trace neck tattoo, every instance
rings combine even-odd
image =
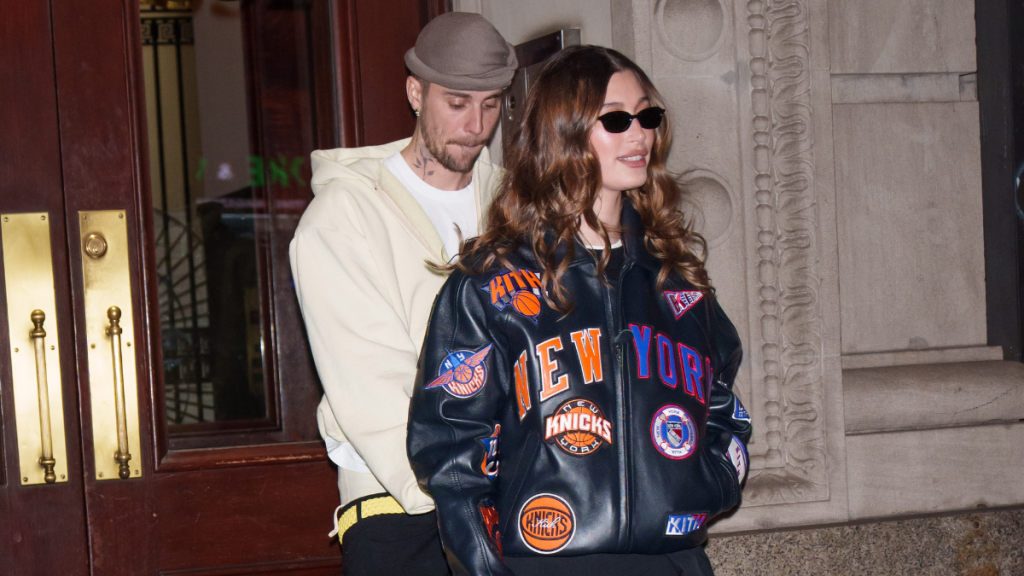
[[[413,166],[416,170],[420,171],[420,175],[421,179],[425,180],[427,176],[432,176],[434,172],[432,164],[436,165],[437,163],[436,159],[430,153],[425,145],[420,144],[418,152],[414,155]]]

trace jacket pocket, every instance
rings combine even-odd
[[[499,520],[502,534],[508,534],[508,527],[514,506],[518,498],[535,457],[539,444],[539,439],[535,432],[531,430],[527,435],[520,457],[507,489],[501,496],[499,511]]]

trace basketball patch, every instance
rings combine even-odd
[[[481,390],[486,382],[487,374],[484,362],[494,344],[490,344],[478,351],[466,350],[459,350],[452,352],[442,361],[435,379],[425,386],[426,389],[441,387],[454,396],[461,398],[466,398],[472,396]]]
[[[485,456],[481,466],[481,470],[488,479],[493,480],[497,477],[499,467],[498,460],[499,454],[498,441],[501,428],[501,424],[496,424],[493,433],[489,437],[481,439],[485,450]]]
[[[543,554],[552,554],[566,547],[573,538],[575,531],[575,516],[573,510],[565,500],[552,494],[539,494],[529,499],[520,510],[518,522],[521,539],[531,550]]]
[[[745,445],[735,436],[733,436],[730,443],[727,451],[729,459],[736,470],[738,481],[742,482],[747,472],[748,466],[748,454]]]
[[[658,410],[652,420],[651,431],[652,440],[657,450],[666,457],[673,459],[685,459],[694,452],[697,442],[697,434],[696,427],[692,418],[683,408],[673,405],[667,405]]]
[[[565,451],[574,455],[587,455],[595,451],[605,443],[611,443],[611,423],[605,419],[601,411],[595,403],[585,399],[572,399],[563,404],[545,420],[545,440],[555,442]]]
[[[539,277],[532,271],[525,269],[520,269],[516,271],[500,274],[493,277],[481,289],[489,294],[491,304],[500,311],[510,306],[519,314],[531,320],[536,324],[541,308],[541,283]]]
[[[745,409],[737,397],[735,400],[735,406],[733,416],[734,419],[747,422],[751,422],[751,418],[749,414]]]
[[[668,521],[665,534],[669,536],[683,536],[691,533],[701,528],[707,518],[707,513],[701,513],[697,514],[670,515]]]
[[[686,291],[670,292],[666,291],[664,293],[673,312],[677,320],[703,297],[703,293],[699,291]]]

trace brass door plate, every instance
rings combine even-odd
[[[123,330],[120,351],[122,360],[129,453],[130,478],[142,477],[137,377],[127,227],[127,216],[123,210],[105,211],[83,211],[78,213],[82,257],[89,381],[96,480],[119,480],[119,462],[114,458],[118,450],[117,414],[115,406],[115,379],[111,340],[107,333],[110,322],[106,313],[112,305],[121,309],[120,325]],[[102,238],[105,248],[98,251],[98,238]]]
[[[34,310],[42,310],[45,315],[45,354],[48,404],[56,483],[68,482],[68,466],[64,423],[58,319],[56,314],[49,217],[47,213],[0,214],[10,346],[10,354],[14,396],[14,416],[16,425],[21,485],[44,484],[45,468],[38,463],[42,453],[39,394],[34,343],[29,336],[34,327],[31,316]]]

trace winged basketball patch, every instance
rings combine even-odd
[[[666,291],[664,293],[673,312],[677,320],[695,304],[703,298],[703,293],[699,291],[684,291],[672,292]]]
[[[466,398],[472,396],[481,390],[486,382],[487,372],[484,362],[494,344],[490,344],[476,351],[468,350],[458,350],[450,353],[441,363],[438,376],[424,387],[427,389],[441,387],[454,396],[461,398]]]

